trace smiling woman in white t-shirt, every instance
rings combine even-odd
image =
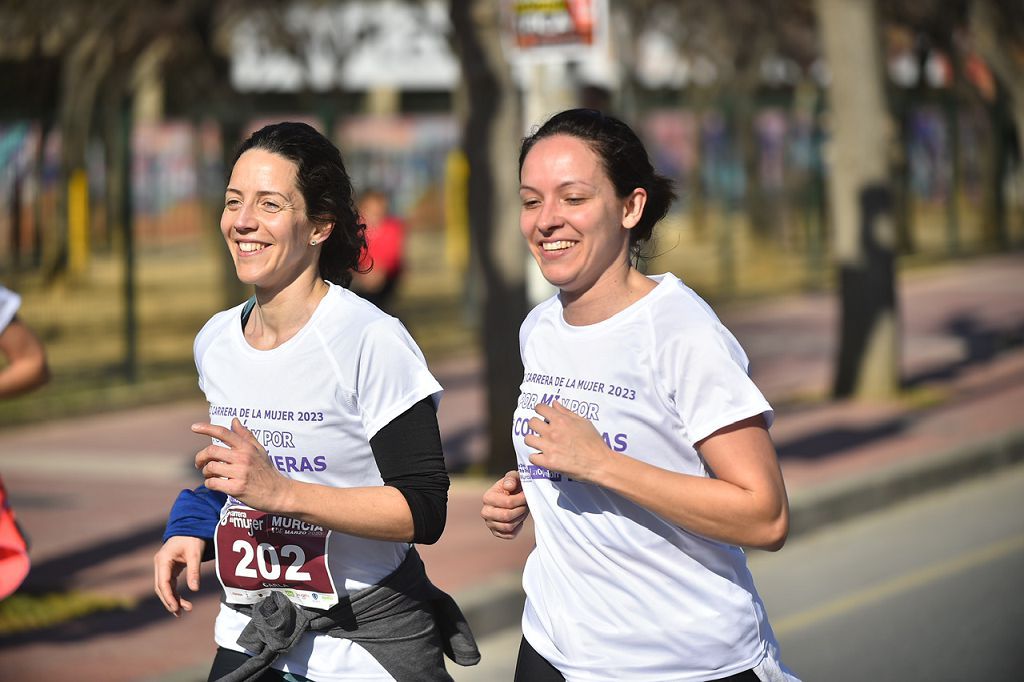
[[[673,275],[645,276],[631,262],[675,198],[668,180],[655,173],[640,139],[623,122],[592,110],[571,110],[555,115],[523,142],[520,155],[521,231],[544,277],[560,291],[530,312],[519,333],[524,378],[511,429],[519,466],[485,493],[482,517],[497,538],[514,538],[529,513],[535,519],[536,545],[524,569],[525,609],[516,680],[629,680],[633,682],[796,679],[780,663],[777,644],[747,566],[742,546],[779,550],[788,533],[788,500],[769,430],[773,411],[749,377],[745,352],[705,302]]]
[[[240,281],[254,288],[253,298],[211,318],[195,338],[194,351],[200,386],[209,402],[210,423],[192,424],[192,431],[213,440],[194,457],[206,485],[182,492],[172,509],[163,545],[154,558],[156,594],[174,616],[193,607],[177,590],[182,571],[192,591],[198,587],[201,559],[214,559],[223,599],[213,632],[218,648],[209,676],[210,680],[368,680],[393,681],[449,680],[443,655],[465,666],[480,659],[466,622],[452,600],[430,583],[412,543],[434,543],[444,529],[448,484],[435,411],[441,392],[419,349],[400,322],[346,289],[366,247],[365,230],[354,207],[352,188],[338,148],[308,124],[279,122],[256,131],[242,144],[230,173],[220,227]]]

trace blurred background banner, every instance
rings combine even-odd
[[[585,59],[585,52],[606,38],[607,0],[513,0],[510,4],[512,45],[518,50],[526,52],[540,50],[554,50]]]
[[[518,384],[516,333],[528,305],[546,292],[530,292],[532,268],[518,237],[516,155],[522,135],[555,111],[572,106],[598,106],[623,118],[643,135],[657,167],[676,182],[680,197],[643,261],[649,273],[671,270],[716,303],[808,290],[835,295],[843,314],[835,332],[843,339],[830,396],[880,395],[901,390],[895,278],[909,268],[1019,249],[1024,243],[1024,177],[1020,149],[1024,104],[1024,8],[1008,0],[870,3],[858,0],[682,2],[662,0],[346,2],[136,1],[0,4],[0,281],[24,295],[23,316],[42,336],[51,352],[54,380],[46,390],[3,405],[0,425],[196,395],[191,339],[210,314],[242,299],[217,228],[226,169],[238,141],[262,123],[285,119],[308,121],[340,144],[357,188],[379,187],[409,227],[405,272],[394,307],[433,361],[469,353],[483,356],[494,469],[503,471],[511,455],[504,421]],[[869,388],[870,373],[885,375]]]

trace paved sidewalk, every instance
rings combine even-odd
[[[906,274],[901,281],[903,368],[909,387],[906,398],[887,404],[835,403],[821,400],[828,387],[837,323],[834,299],[828,295],[798,295],[730,306],[719,311],[751,356],[754,378],[778,410],[774,433],[791,498],[795,534],[1024,457],[1024,256],[1008,254]],[[212,621],[217,609],[216,578],[207,570],[194,612],[177,621],[163,611],[151,590],[152,562],[169,505],[179,489],[198,482],[190,460],[203,441],[188,431],[188,424],[206,417],[203,403],[187,402],[0,431],[0,469],[22,523],[32,539],[33,570],[23,589],[38,592],[69,590],[126,599],[129,608],[97,614],[45,630],[0,638],[0,669],[34,680],[189,681],[203,679],[212,654]],[[421,549],[433,581],[456,595],[480,637],[517,623],[521,602],[518,575],[532,544],[529,530],[513,543],[492,539],[479,520],[479,497],[490,481],[457,475],[450,495],[448,528],[439,544]],[[479,461],[484,455],[479,360],[468,356],[433,366],[447,392],[439,415],[453,469]]]

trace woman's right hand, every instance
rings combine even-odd
[[[179,596],[178,587],[178,578],[182,571],[186,570],[186,581],[191,592],[199,591],[200,577],[200,569],[206,541],[200,538],[185,536],[171,536],[154,556],[155,584],[155,592],[167,610],[177,618],[181,611],[191,611],[193,607],[191,602]]]
[[[503,539],[514,539],[521,530],[524,522],[529,514],[529,510],[518,472],[510,470],[505,476],[489,488],[484,494],[481,515],[487,527],[494,536]]]

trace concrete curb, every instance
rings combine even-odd
[[[968,446],[964,446],[931,456],[910,459],[860,475],[794,492],[790,500],[791,508],[790,539],[830,524],[883,508],[917,495],[938,489],[1024,460],[1024,428]]]
[[[862,475],[796,492],[791,495],[791,521],[790,540],[826,526],[893,505],[919,495],[932,491],[1024,461],[1024,428],[971,446],[958,448],[932,456],[902,462]],[[501,630],[519,625],[525,598],[521,585],[521,571],[511,571],[482,585],[460,592],[455,595],[478,640]]]

